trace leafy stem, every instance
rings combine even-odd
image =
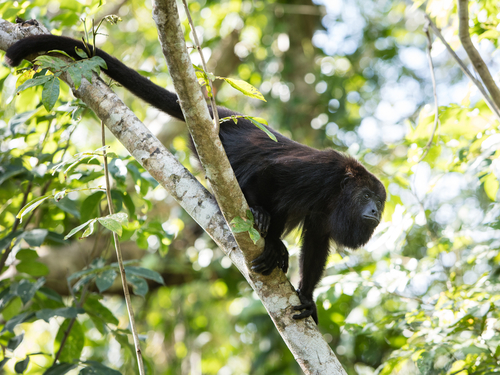
[[[139,339],[135,322],[134,314],[131,302],[130,293],[128,286],[123,262],[123,258],[117,232],[113,231],[113,236],[120,273],[129,319],[134,342],[140,375],[145,375],[145,371]],[[106,193],[109,211],[110,215],[114,215],[114,209],[112,201],[110,184],[109,171],[107,159],[105,135],[105,126],[103,121],[101,121],[102,148],[104,165],[106,188]]]

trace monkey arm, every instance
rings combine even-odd
[[[317,284],[322,277],[329,250],[329,236],[325,230],[325,218],[312,217],[308,216],[304,222],[303,235],[303,242],[300,259],[300,271],[301,279],[298,290],[299,298],[302,304],[298,306],[294,306],[294,310],[304,310],[300,313],[293,316],[294,319],[302,319],[311,316],[318,325],[317,307],[313,299],[313,292]],[[318,225],[318,223],[323,223],[323,225]]]

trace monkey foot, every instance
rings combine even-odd
[[[318,320],[317,309],[316,304],[312,298],[302,295],[300,289],[297,290],[301,305],[293,306],[293,309],[297,311],[300,310],[304,310],[299,314],[293,315],[293,319],[303,319],[311,316],[318,326]]]
[[[277,267],[281,268],[284,273],[286,273],[288,269],[288,265],[289,255],[286,247],[280,239],[267,238],[265,242],[264,252],[259,256],[251,262],[253,271],[260,273],[264,275],[268,275]]]
[[[268,229],[269,229],[271,219],[271,215],[263,208],[259,206],[255,206],[257,207],[251,207],[250,209],[254,217],[254,222],[256,226],[262,237],[266,237]]]

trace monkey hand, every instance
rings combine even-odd
[[[280,267],[285,274],[287,272],[288,268],[289,255],[285,245],[283,243],[279,238],[267,238],[265,241],[265,245],[264,250],[261,255],[252,261],[252,270],[267,276],[272,272],[275,267]]]
[[[300,289],[297,290],[301,305],[292,307],[295,310],[305,310],[298,314],[294,315],[292,319],[303,319],[311,316],[318,326],[318,320],[317,309],[316,304],[312,297],[313,296],[307,296],[303,294]]]
[[[251,207],[250,209],[254,217],[254,221],[255,225],[260,233],[262,237],[266,237],[270,224],[271,219],[271,215],[263,208],[259,206],[255,206],[257,207]]]

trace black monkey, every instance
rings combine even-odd
[[[354,249],[367,243],[380,221],[386,198],[386,192],[382,183],[355,159],[331,149],[320,151],[293,141],[269,128],[279,142],[272,140],[247,119],[239,119],[237,123],[226,121],[220,125],[220,138],[241,188],[255,216],[257,227],[265,236],[265,248],[262,254],[252,262],[252,270],[268,276],[277,266],[286,272],[288,268],[288,252],[280,238],[285,232],[302,225],[302,248],[300,258],[300,282],[298,292],[301,304],[293,309],[303,311],[293,317],[298,320],[310,316],[318,323],[316,306],[313,297],[313,292],[323,273],[331,240],[338,245]],[[95,53],[107,62],[106,74],[143,100],[177,119],[185,120],[177,99],[177,95],[153,83],[102,50],[97,49]],[[32,54],[54,50],[61,50],[79,60],[74,47],[85,50],[82,42],[64,37],[49,35],[37,35],[20,40],[7,50],[6,60],[9,65],[16,66],[26,57]],[[223,107],[218,108],[220,118],[238,114]]]

